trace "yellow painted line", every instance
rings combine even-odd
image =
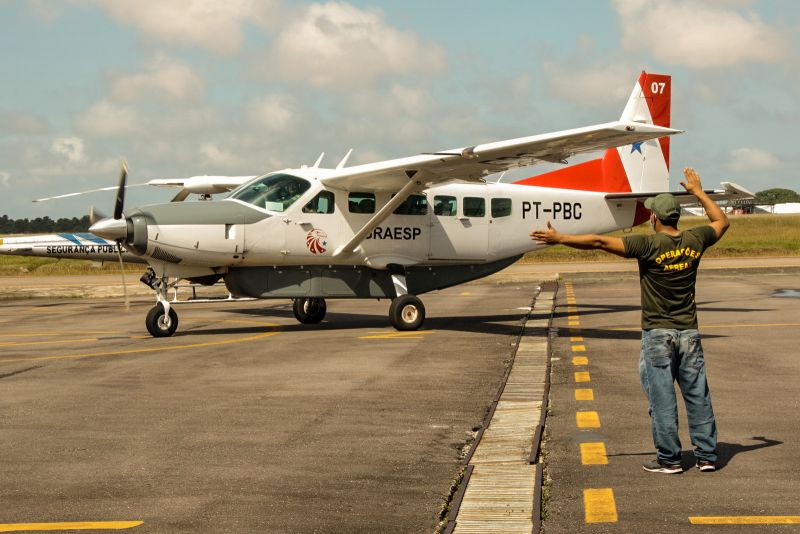
[[[586,349],[585,345],[573,345],[572,347],[572,351],[575,352],[584,352],[587,350]]]
[[[701,525],[710,525],[714,524],[723,525],[742,525],[765,524],[800,524],[800,516],[695,516],[689,518],[690,524]]]
[[[570,315],[566,318],[571,321],[576,321],[580,319],[579,315]]]
[[[143,521],[100,521],[98,522],[69,522],[35,523],[0,524],[0,532],[40,531],[77,530],[119,530],[132,528],[143,524]]]
[[[571,307],[571,306],[567,308],[567,312],[570,313],[574,314],[578,312],[578,311],[577,307]]]
[[[568,324],[568,326],[578,326],[580,325],[579,321],[569,321]]]
[[[591,382],[590,373],[586,371],[581,371],[579,372],[575,372],[574,374],[575,382],[581,383],[586,382]]]
[[[361,336],[357,339],[424,339],[423,335],[435,333],[432,329],[425,331],[418,331],[396,332],[369,332],[373,335]]]
[[[605,445],[603,442],[593,442],[589,443],[580,443],[581,459],[582,465],[607,465],[608,463],[607,455]]]
[[[460,296],[470,296],[473,294],[469,292],[462,292],[461,291]]]
[[[588,357],[584,356],[576,356],[572,358],[572,364],[576,366],[588,365],[589,361],[588,362]]]
[[[600,420],[598,412],[594,411],[577,411],[576,414],[576,423],[579,428],[601,428]]]
[[[578,388],[574,390],[575,400],[587,400],[589,401],[594,400],[593,390],[590,388]]]
[[[0,346],[7,346],[14,347],[35,345],[56,344],[75,343],[93,341],[98,341],[98,338],[82,338],[84,339],[64,340],[45,341],[29,342],[0,342]]]
[[[613,490],[610,488],[602,488],[598,489],[584,489],[585,523],[616,523],[618,519],[615,503]]]
[[[72,330],[55,331],[48,329],[48,332],[18,333],[0,333],[0,338],[13,337],[50,337],[62,335],[75,335],[77,334],[84,335],[120,334],[118,331],[88,331],[82,330],[79,332]]]
[[[0,359],[0,363],[5,363],[29,361],[41,361],[54,360],[77,359],[95,357],[110,356],[157,352],[182,349],[224,345],[240,343],[262,339],[276,335],[281,332],[275,331],[272,331],[237,339],[179,345],[161,346],[157,347],[109,351],[68,355],[59,355],[24,358],[12,358]],[[279,325],[269,325],[274,327]]]
[[[583,342],[583,337],[581,336],[572,336],[574,337],[570,337],[570,342]]]

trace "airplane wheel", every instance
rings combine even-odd
[[[421,300],[413,295],[406,294],[392,300],[389,311],[389,316],[390,322],[398,331],[409,331],[416,330],[422,326],[425,318],[425,309]]]
[[[178,324],[178,318],[177,314],[173,308],[171,308],[168,316],[164,313],[164,309],[162,305],[158,304],[148,312],[146,319],[146,326],[149,333],[154,337],[168,337],[173,335],[177,328]]]
[[[327,308],[324,298],[295,298],[293,305],[293,311],[296,318],[299,322],[306,324],[315,324],[321,322],[325,316]]]

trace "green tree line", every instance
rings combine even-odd
[[[775,204],[793,202],[800,202],[800,194],[790,189],[775,188],[762,191],[755,194],[754,202],[757,204]]]
[[[43,233],[66,232],[86,232],[90,225],[89,219],[88,215],[78,218],[74,217],[70,218],[61,218],[54,220],[47,216],[30,219],[12,219],[3,214],[0,218],[0,234],[28,234]]]

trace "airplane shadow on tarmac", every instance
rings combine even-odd
[[[491,334],[516,335],[520,333],[522,313],[514,314],[446,317],[441,316],[427,317],[422,330],[458,331]],[[322,323],[314,324],[297,324],[281,325],[278,329],[282,332],[336,331],[367,328],[382,329],[390,326],[387,317],[383,314],[342,313],[329,311]],[[263,317],[266,321],[270,318],[286,318],[295,320],[290,304],[259,309],[247,308],[225,310],[231,313]],[[188,335],[242,334],[263,332],[264,327],[252,326],[243,327],[237,326],[225,326],[221,327],[207,328],[177,332],[174,336]]]
[[[718,471],[724,469],[736,455],[768,447],[780,445],[784,443],[783,441],[775,440],[761,436],[754,436],[750,439],[759,441],[759,443],[745,445],[736,443],[718,442],[717,447],[717,451],[718,459],[716,465]],[[684,470],[690,470],[696,463],[696,459],[692,450],[682,451],[682,458],[681,465]],[[628,453],[610,454],[607,456],[642,456],[651,457],[655,454],[652,452],[646,452],[642,453]]]

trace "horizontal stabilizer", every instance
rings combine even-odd
[[[663,193],[669,193],[676,197],[680,204],[692,204],[698,201],[690,192],[684,191],[641,192],[631,193],[610,193],[605,195],[605,199],[609,201],[616,200],[638,201],[642,202],[648,198],[654,197]],[[754,194],[748,190],[737,184],[730,182],[721,182],[722,189],[705,191],[714,201],[725,200],[738,200],[754,198]]]

